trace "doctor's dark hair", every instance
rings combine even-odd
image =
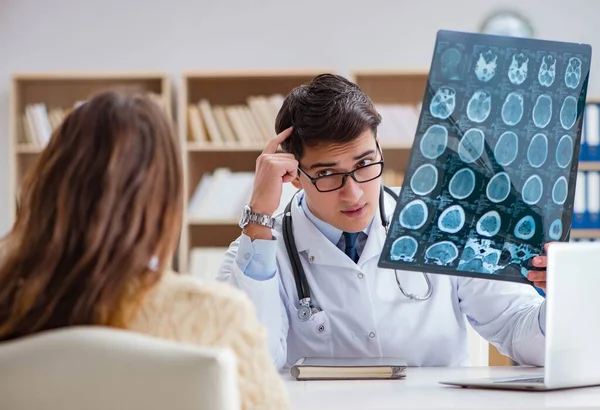
[[[168,268],[179,237],[183,202],[182,170],[180,148],[171,123],[161,107],[149,97],[127,91],[103,91],[72,111],[52,135],[48,144],[23,182],[18,215],[12,229],[0,243],[0,340],[7,340],[50,329],[76,325],[104,325],[122,327],[139,304],[141,295],[159,280],[164,270]]]
[[[340,144],[352,141],[369,129],[376,135],[377,129],[381,121],[381,117],[368,96],[355,84],[339,75],[325,73],[318,75],[310,81],[296,88],[286,97],[276,118],[275,130],[278,134],[293,125],[292,135],[282,143],[282,149],[286,152],[294,154],[297,159],[302,159],[303,147],[316,147],[321,145]]]

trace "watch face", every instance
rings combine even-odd
[[[244,229],[248,223],[249,221],[250,208],[248,205],[244,205],[244,207],[242,211],[242,216],[241,214],[240,220],[238,224],[240,228]]]
[[[482,33],[487,34],[517,37],[529,38],[533,37],[533,28],[530,22],[526,18],[515,11],[500,11],[494,13],[487,18],[482,25],[481,30]]]

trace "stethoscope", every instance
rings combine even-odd
[[[291,264],[299,299],[298,318],[302,321],[306,321],[310,319],[312,315],[318,313],[321,309],[312,305],[310,289],[297,249],[293,233],[292,222],[291,208],[295,195],[287,205],[284,212],[282,224],[284,241]],[[427,273],[422,273],[426,281],[428,290],[424,296],[420,296],[410,293],[405,292],[398,277],[396,269],[394,269],[395,278],[398,287],[404,296],[413,301],[424,301],[430,298],[432,293],[433,288]],[[384,206],[384,192],[387,192],[397,203],[398,195],[390,188],[382,185],[379,201],[379,207],[381,220],[387,236],[389,223]]]

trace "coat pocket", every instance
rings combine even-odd
[[[331,357],[333,354],[332,330],[328,314],[324,311],[320,311],[312,315],[310,319],[303,321],[298,318],[296,310],[295,317],[291,318],[291,333],[288,338],[288,345],[292,348],[290,352],[293,356],[300,357]]]

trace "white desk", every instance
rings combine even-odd
[[[439,380],[514,376],[524,374],[538,374],[544,369],[524,367],[465,367],[463,368],[407,368],[405,379],[389,381],[294,381],[287,372],[283,375],[290,394],[294,410],[378,410],[415,409],[528,409],[553,409],[600,408],[600,387],[591,387],[548,392],[510,391],[471,389],[441,385]]]

